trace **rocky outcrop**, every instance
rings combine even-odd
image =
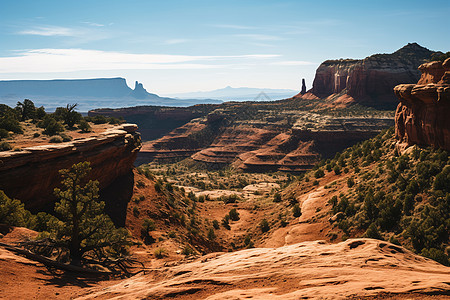
[[[302,85],[300,94],[302,95],[306,94],[307,90],[305,80],[303,77],[302,81]]]
[[[401,83],[414,83],[420,78],[420,72],[416,69],[429,58],[434,52],[422,47],[416,43],[411,43],[391,54],[378,54],[367,57],[361,60],[350,59],[328,60],[322,63],[317,70],[311,91],[310,92],[320,98],[324,98],[339,94],[341,93],[352,97],[355,102],[368,104],[381,107],[395,107],[396,103],[396,99],[392,92],[393,87]]]
[[[395,118],[395,130],[398,141],[398,145],[401,149],[414,144],[443,148],[450,151],[450,58],[442,62],[432,62],[421,65],[418,69],[423,73],[417,84],[403,84],[395,87],[394,91],[400,101],[397,107]]]
[[[92,170],[88,178],[99,181],[100,190],[107,189],[116,179],[129,173],[132,168],[141,144],[140,136],[137,132],[137,126],[133,124],[123,124],[92,137],[54,145],[46,145],[24,148],[20,151],[10,151],[0,152],[0,188],[10,197],[20,199],[30,209],[41,208],[54,201],[53,189],[59,185],[61,177],[58,171],[67,168],[76,163],[84,161],[90,161]]]

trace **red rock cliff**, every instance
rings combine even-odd
[[[347,59],[325,61],[317,69],[311,92],[320,98],[324,98],[334,94],[344,93],[352,97],[356,102],[360,102],[384,106],[389,105],[393,106],[397,102],[392,92],[393,87],[401,83],[414,83],[419,79],[420,73],[417,69],[420,64],[424,63],[426,59],[429,59],[434,52],[427,49],[415,43],[407,45],[391,54],[378,54],[367,57],[362,60]]]
[[[67,168],[76,163],[84,161],[90,161],[92,169],[90,179],[98,180],[101,190],[110,186],[117,178],[130,172],[141,145],[140,136],[137,132],[137,126],[133,124],[124,124],[94,137],[76,140],[56,145],[47,145],[25,148],[20,152],[12,151],[0,152],[0,188],[10,197],[19,199],[25,203],[27,207],[31,209],[43,207],[54,199],[53,190],[61,181],[59,170]]]
[[[397,107],[395,118],[395,126],[396,136],[399,141],[398,144],[401,149],[414,144],[432,146],[450,150],[450,58],[442,62],[434,62],[422,64],[418,69],[422,72],[422,76],[417,84],[402,84],[395,87],[394,91],[400,101]]]

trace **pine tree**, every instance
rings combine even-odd
[[[91,169],[89,162],[82,162],[74,165],[69,169],[64,169],[60,171],[63,178],[62,183],[62,188],[56,188],[54,191],[59,200],[55,205],[55,211],[59,216],[59,220],[55,221],[48,225],[50,229],[49,235],[55,239],[58,246],[66,249],[70,258],[71,263],[77,265],[83,264],[87,260],[92,260],[101,261],[113,257],[119,257],[126,253],[127,245],[131,244],[128,232],[124,228],[116,229],[111,219],[104,212],[104,202],[98,200],[98,181],[90,181],[86,183],[85,178]]]

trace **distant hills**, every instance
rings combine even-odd
[[[97,78],[95,79],[57,80],[20,80],[0,81],[0,102],[11,106],[15,106],[17,102],[26,99],[31,99],[38,105],[44,105],[49,112],[59,106],[62,106],[68,103],[78,103],[78,110],[87,112],[88,110],[96,108],[114,108],[146,105],[169,106],[187,106],[204,103],[220,103],[223,101],[211,99],[178,99],[163,97],[147,92],[141,83],[136,81],[134,90],[126,84],[125,78]]]
[[[170,94],[167,96],[183,99],[187,98],[204,99],[212,98],[213,99],[217,99],[225,101],[251,101],[256,100],[260,101],[271,100],[278,100],[283,99],[290,98],[299,93],[295,90],[285,89],[251,88],[245,87],[234,88],[230,86],[227,87],[220,89],[208,91],[202,91],[183,93],[174,94]]]

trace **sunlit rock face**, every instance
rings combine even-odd
[[[318,97],[323,98],[329,97],[330,95],[342,93],[352,97],[356,102],[361,103],[370,104],[376,106],[390,106],[394,107],[397,102],[395,96],[392,92],[393,87],[402,83],[416,83],[420,76],[420,72],[417,68],[435,53],[415,43],[407,45],[391,54],[376,54],[365,58],[361,60],[351,59],[329,60],[322,63],[317,70],[313,84],[313,88],[309,91]]]
[[[66,143],[38,146],[25,148],[21,151],[8,151],[0,152],[0,187],[9,197],[19,199],[25,203],[27,207],[31,209],[40,208],[49,204],[54,200],[53,190],[62,181],[58,170],[70,168],[75,163],[86,161],[91,163],[92,170],[89,175],[89,179],[98,180],[100,189],[104,189],[111,185],[116,179],[130,172],[141,145],[141,140],[135,124],[123,124],[93,137],[75,140]]]
[[[395,118],[395,129],[399,147],[402,149],[414,144],[436,147],[450,150],[450,58],[442,62],[433,62],[422,64],[419,68],[422,74],[417,84],[402,84],[395,87],[394,91],[400,102],[397,107]]]

